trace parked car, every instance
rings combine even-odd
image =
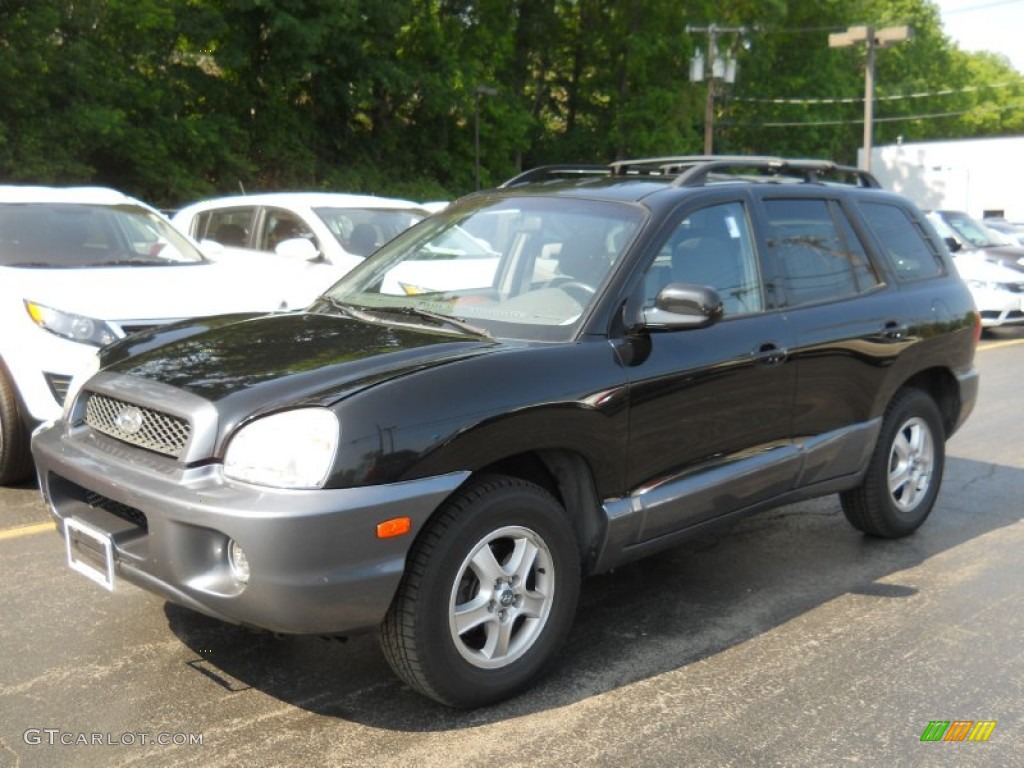
[[[292,192],[225,197],[202,201],[183,208],[173,216],[174,224],[201,242],[208,257],[217,261],[232,261],[256,270],[275,270],[283,263],[293,269],[277,278],[289,292],[289,303],[294,306],[307,306],[337,280],[380,246],[428,215],[428,211],[411,201],[371,196],[333,193],[296,193]]]
[[[1024,323],[1024,275],[1019,270],[1008,268],[1002,261],[993,261],[985,248],[965,248],[960,245],[957,232],[948,225],[943,217],[931,211],[927,216],[937,233],[947,244],[952,246],[954,264],[971,292],[985,328],[990,329],[1005,325]]]
[[[989,261],[980,253],[975,251],[955,254],[953,260],[961,276],[970,290],[980,315],[983,327],[989,329],[1007,325],[1024,324],[1024,276],[1020,272]]]
[[[256,285],[243,271],[206,262],[195,244],[172,227],[157,211],[114,190],[95,188],[58,188],[0,185],[0,347],[0,485],[30,476],[29,431],[38,423],[58,418],[73,375],[89,364],[97,349],[139,330],[185,318],[234,312],[271,311],[282,303],[277,287]]]
[[[1024,246],[1024,224],[1010,222],[1004,219],[998,218],[985,218],[982,222],[985,226],[992,230],[1009,238],[1014,244]]]
[[[550,664],[571,628],[582,576],[601,573],[757,511],[805,498],[838,492],[849,523],[870,536],[901,537],[913,533],[932,511],[943,476],[945,442],[972,412],[979,382],[973,359],[981,324],[970,295],[933,228],[909,201],[880,189],[871,174],[817,160],[682,157],[627,161],[566,179],[537,168],[500,188],[468,196],[390,241],[304,312],[180,324],[123,340],[101,351],[100,370],[85,383],[61,422],[36,432],[34,446],[42,493],[65,538],[70,566],[112,590],[122,579],[224,621],[281,632],[332,635],[379,629],[385,656],[402,680],[425,695],[452,706],[480,706],[522,691]]]
[[[944,227],[944,236],[953,252],[977,250],[982,252],[987,259],[1018,271],[1024,271],[1024,246],[1015,245],[1009,238],[989,228],[981,222],[960,211],[937,210],[928,212],[928,216],[932,223]]]

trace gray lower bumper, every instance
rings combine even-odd
[[[218,465],[187,469],[172,461],[149,456],[94,435],[67,435],[61,423],[36,430],[33,449],[44,499],[60,525],[66,517],[76,517],[109,535],[113,543],[116,576],[173,601],[225,621],[288,633],[337,634],[374,628],[384,616],[403,572],[407,550],[429,515],[469,474],[457,473],[388,485],[359,488],[298,491],[263,488],[225,479]],[[248,583],[237,581],[228,564],[228,541],[234,540],[243,548],[252,570]],[[396,538],[378,539],[377,523],[397,517],[411,517],[412,532]]]

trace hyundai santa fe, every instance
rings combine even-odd
[[[62,419],[37,431],[33,443],[41,488],[66,544],[68,565],[110,590],[125,581],[223,621],[285,633],[337,635],[374,630],[395,673],[416,691],[450,706],[476,707],[517,694],[548,668],[571,628],[581,578],[653,553],[743,515],[804,498],[837,493],[849,523],[869,536],[892,538],[912,534],[932,511],[942,481],[945,442],[972,412],[979,382],[973,359],[981,325],[971,297],[934,230],[910,201],[880,189],[871,174],[823,161],[683,156],[617,162],[607,167],[546,166],[459,201],[395,238],[300,312],[226,316],[150,330],[107,346]]]

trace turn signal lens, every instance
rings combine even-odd
[[[407,534],[411,529],[411,519],[408,517],[398,517],[382,522],[377,525],[377,537],[381,539],[392,538]]]

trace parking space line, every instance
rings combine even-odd
[[[47,522],[36,524],[23,526],[7,529],[0,529],[0,540],[12,539],[36,534],[44,532],[52,532],[56,527],[53,522]]]
[[[989,343],[978,347],[979,352],[980,351],[1001,348],[1003,347],[1024,344],[1024,339],[1009,339],[1011,340],[1006,340]]]

